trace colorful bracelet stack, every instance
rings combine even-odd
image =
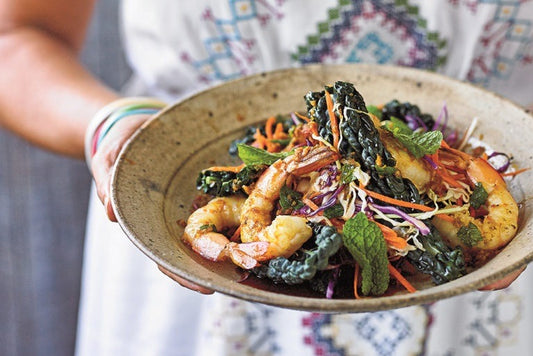
[[[128,98],[122,98],[114,101],[105,106],[97,112],[90,122],[86,131],[85,138],[85,153],[86,163],[91,171],[91,161],[104,137],[108,134],[111,128],[120,120],[133,115],[152,115],[158,112],[168,104],[154,98],[142,97],[130,97]]]

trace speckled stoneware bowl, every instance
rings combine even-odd
[[[483,267],[463,277],[444,285],[436,286],[426,279],[413,282],[419,291],[411,294],[402,292],[377,298],[328,300],[300,293],[297,288],[287,288],[260,282],[242,282],[239,270],[232,263],[216,263],[204,260],[181,241],[183,229],[182,222],[188,218],[193,200],[199,194],[194,185],[199,171],[215,164],[235,164],[227,153],[228,144],[234,139],[241,136],[245,127],[262,121],[272,115],[305,110],[304,94],[310,91],[322,90],[323,86],[340,80],[354,83],[369,105],[383,103],[393,98],[418,104],[423,111],[438,115],[445,101],[450,113],[450,124],[463,131],[474,116],[481,120],[474,136],[479,137],[496,149],[513,154],[517,167],[533,167],[533,119],[525,110],[498,96],[473,86],[435,74],[406,68],[366,65],[340,65],[335,66],[314,66],[270,72],[233,81],[192,96],[169,107],[136,133],[124,148],[115,168],[112,186],[112,202],[119,222],[129,239],[152,260],[178,275],[197,284],[225,294],[251,301],[295,309],[326,312],[357,312],[383,310],[430,302],[471,291],[497,280],[533,259],[533,169],[519,175],[509,185],[521,208],[518,235],[503,251]]]

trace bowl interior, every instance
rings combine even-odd
[[[198,195],[195,185],[198,171],[213,165],[238,164],[227,152],[230,141],[241,136],[247,126],[260,122],[273,115],[305,110],[304,95],[309,91],[316,91],[338,80],[353,82],[368,104],[381,104],[394,98],[418,104],[423,111],[437,116],[445,102],[450,113],[450,125],[463,132],[475,116],[480,120],[475,135],[499,151],[511,153],[517,167],[533,167],[531,140],[533,133],[533,119],[523,109],[496,95],[473,86],[435,74],[406,68],[357,64],[329,66],[318,65],[265,73],[226,83],[190,97],[169,107],[140,129],[125,146],[115,167],[112,188],[112,201],[119,223],[132,242],[154,261],[190,281],[223,293],[248,300],[295,309],[329,312],[356,312],[382,310],[429,302],[471,291],[500,278],[533,259],[532,228],[532,201],[531,171],[520,174],[509,183],[509,188],[521,206],[519,231],[515,239],[499,254],[484,266],[461,278],[440,286],[434,286],[426,277],[415,282],[418,291],[412,294],[402,292],[382,297],[357,300],[349,299],[325,300],[294,287],[283,287],[254,279],[242,280],[242,273],[232,263],[214,263],[201,258],[181,242],[184,224]]]

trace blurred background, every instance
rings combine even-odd
[[[17,355],[72,355],[74,351],[86,215],[91,179],[84,162],[61,157],[41,150],[0,129],[0,355],[6,356]],[[119,89],[131,74],[123,56],[119,31],[118,14],[119,0],[100,0],[97,5],[82,58],[87,68],[113,88]]]

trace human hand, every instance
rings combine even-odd
[[[214,293],[214,291],[200,286],[190,282],[180,277],[161,266],[159,264],[158,266],[159,270],[167,276],[178,283],[182,286],[189,289],[200,293],[203,294],[209,295]]]
[[[118,121],[103,139],[92,159],[91,164],[91,169],[97,190],[98,196],[104,205],[108,218],[112,221],[117,222],[110,200],[110,190],[113,166],[124,144],[139,127],[150,118],[150,115],[133,115],[124,120]]]

